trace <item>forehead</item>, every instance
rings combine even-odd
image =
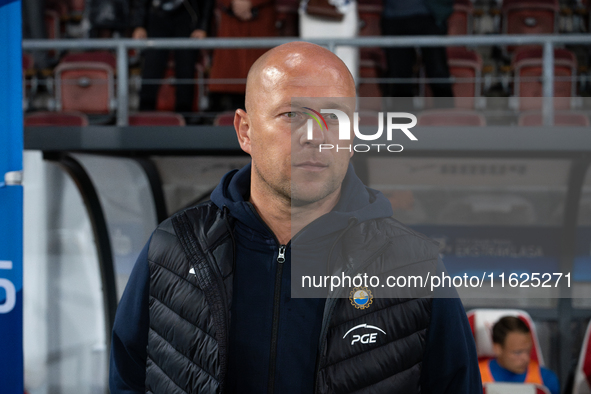
[[[294,66],[294,59],[290,59],[293,61],[287,61],[279,65],[275,65],[269,64],[263,69],[260,75],[260,88],[265,91],[270,92],[275,92],[287,94],[297,93],[292,96],[307,97],[315,97],[313,93],[320,94],[320,96],[329,96],[329,91],[331,95],[340,96],[354,96],[355,92],[354,84],[346,66],[333,62],[329,63],[323,62],[317,64],[310,61],[306,62],[297,62],[298,64]]]
[[[278,95],[294,97],[351,97],[355,95],[354,89],[346,82],[341,79],[327,77],[320,74],[310,75],[292,77],[287,76],[273,84],[265,86],[267,91]]]
[[[511,332],[506,335],[504,347],[506,348],[510,348],[527,347],[532,345],[532,341],[530,333]]]
[[[355,91],[349,87],[346,83],[329,81],[327,79],[316,76],[300,77],[289,80],[284,80],[266,89],[265,93],[265,100],[268,104],[267,109],[273,111],[279,108],[292,107],[303,107],[326,108],[340,109],[344,111],[353,111],[355,107]]]

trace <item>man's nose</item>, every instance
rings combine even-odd
[[[312,119],[308,119],[305,124],[303,128],[304,129],[300,136],[300,145],[308,145],[317,146],[326,142],[326,130],[320,125]]]

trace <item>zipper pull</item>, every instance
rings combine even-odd
[[[281,245],[279,248],[279,253],[277,258],[277,262],[281,264],[285,262],[285,253],[286,247],[285,245]]]

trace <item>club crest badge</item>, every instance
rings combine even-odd
[[[366,309],[372,304],[373,300],[373,296],[371,291],[366,287],[357,287],[351,290],[349,300],[350,298],[351,303],[355,308],[360,309]]]

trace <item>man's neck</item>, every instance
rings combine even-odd
[[[291,207],[291,200],[273,196],[262,195],[262,193],[257,193],[257,190],[251,186],[251,191],[249,200],[253,205],[261,218],[267,225],[276,237],[278,241],[281,245],[285,245],[291,240],[292,236],[296,234],[306,226],[313,221],[332,210],[337,203],[340,197],[340,188],[323,199],[314,203],[303,206]]]

